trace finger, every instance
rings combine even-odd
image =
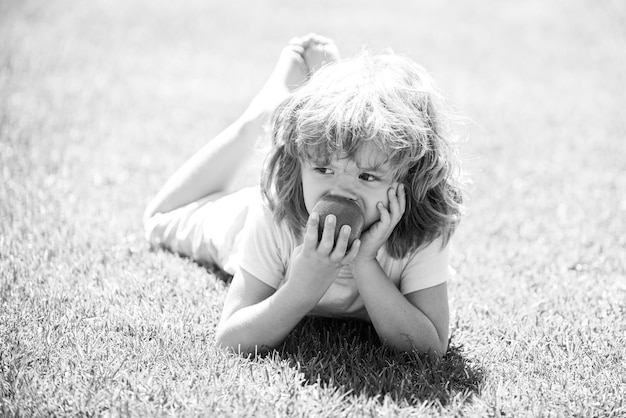
[[[361,239],[356,239],[356,240],[352,242],[351,246],[348,252],[345,256],[342,261],[343,264],[348,264],[352,262],[356,257],[358,255],[361,243]]]
[[[404,213],[406,205],[406,196],[405,192],[404,185],[400,184],[390,193],[390,204],[389,208],[391,213],[391,222],[396,223],[401,219]]]
[[[342,260],[346,253],[348,247],[351,228],[349,225],[343,225],[340,230],[335,246],[331,254],[331,259],[338,261]]]
[[[322,236],[318,246],[318,250],[325,254],[329,254],[334,244],[334,235],[335,231],[336,219],[335,215],[330,214],[326,216],[323,229]]]
[[[389,212],[382,202],[378,202],[377,207],[379,211],[380,215],[380,221],[381,223],[386,225],[390,223],[391,219],[390,218],[390,214]]]
[[[397,195],[397,187],[395,188],[391,188],[388,190],[389,206],[389,211],[391,215],[392,218],[396,218],[395,217],[399,211],[399,203]]]
[[[316,212],[312,212],[309,217],[305,233],[303,245],[305,249],[315,249],[317,246],[318,235],[319,221],[319,214]]]
[[[401,217],[404,213],[406,209],[406,189],[404,184],[400,184],[398,190],[397,195],[398,193],[398,199],[400,207],[400,215]]]
[[[290,39],[288,43],[290,45],[294,45],[301,46],[301,47],[305,45],[306,39],[302,37],[294,37]]]
[[[329,44],[333,42],[333,40],[327,37],[313,33],[312,33],[310,38],[312,42],[313,43],[321,45],[325,45]]]
[[[305,50],[305,48],[299,45],[295,44],[289,44],[286,48],[296,53],[301,56],[304,54]]]
[[[317,35],[316,34],[311,32],[301,37],[300,37],[302,44],[305,48],[308,48],[311,44],[314,39]]]
[[[339,49],[335,43],[331,40],[330,39],[330,43],[325,44],[325,56],[328,60],[329,61],[335,61],[340,59],[341,55]]]

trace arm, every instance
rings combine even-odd
[[[262,89],[253,99],[241,117],[222,132],[194,155],[169,179],[146,209],[144,216],[144,222],[157,213],[165,213],[214,193],[222,192],[232,177],[234,169],[245,159],[241,158],[254,144],[263,127],[276,107],[295,89],[306,82],[310,72],[315,71],[325,63],[339,59],[339,52],[333,41],[327,38],[312,33],[299,38],[293,38],[287,47],[283,48],[275,67]]]
[[[380,219],[362,237],[361,250],[351,265],[353,276],[360,294],[377,333],[382,340],[399,351],[410,351],[415,349],[421,352],[435,352],[443,355],[447,348],[449,314],[448,310],[447,287],[445,283],[403,295],[390,280],[376,259],[377,252],[386,241],[404,213],[406,205],[404,186],[400,184],[389,189],[388,194],[389,204],[388,208],[379,202]],[[408,274],[420,274],[412,271]]]
[[[289,275],[284,285],[276,290],[241,268],[234,278],[228,293],[217,331],[216,340],[218,345],[236,351],[251,353],[266,351],[279,345],[297,324],[319,301],[335,279],[342,266],[351,262],[357,254],[359,245],[353,245],[346,254],[350,231],[350,227],[344,226],[333,249],[335,222],[334,216],[326,217],[323,235],[319,243],[317,234],[319,218],[315,212],[310,216],[302,245],[296,248],[291,258],[292,264]]]
[[[426,289],[403,295],[388,278],[376,260],[366,263],[359,263],[354,265],[352,269],[354,278],[371,320],[380,338],[387,344],[399,351],[410,351],[414,349],[420,352],[435,352],[443,355],[447,349],[449,316],[448,309],[447,287],[445,283]]]
[[[237,352],[247,353],[264,352],[279,345],[304,316],[315,306],[313,299],[293,289],[289,281],[283,286],[277,290],[266,284],[241,268],[235,275],[226,298],[216,335],[216,344]]]
[[[145,211],[144,221],[159,212],[167,212],[214,193],[222,191],[232,177],[235,168],[242,162],[243,158],[254,144],[263,127],[276,107],[296,88],[306,82],[309,71],[308,62],[316,69],[324,63],[338,59],[339,53],[332,40],[313,34],[294,39],[282,51],[273,71],[261,90],[253,99],[241,117],[212,140],[180,168],[166,183]]]
[[[236,167],[243,159],[241,155],[246,155],[248,150],[252,147],[262,128],[265,119],[263,115],[256,117],[250,117],[245,114],[229,126],[197,152],[174,173],[162,187],[148,206],[144,214],[144,222],[157,213],[164,213],[180,207],[214,193],[223,191],[231,178]]]

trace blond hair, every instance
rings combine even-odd
[[[332,157],[354,158],[359,149],[366,144],[374,145],[382,154],[387,165],[393,167],[394,180],[405,184],[407,193],[407,206],[404,214],[385,246],[392,257],[400,258],[441,236],[445,246],[454,231],[463,211],[459,161],[450,137],[448,110],[427,72],[408,58],[390,54],[374,56],[365,52],[354,58],[337,62],[322,68],[308,82],[289,97],[274,114],[271,127],[272,148],[267,158],[261,184],[264,197],[272,210],[277,221],[286,221],[296,234],[301,234],[309,216],[304,203],[301,176],[301,161],[327,164]]]

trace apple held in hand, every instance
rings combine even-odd
[[[312,211],[319,213],[319,219],[318,240],[321,240],[325,219],[327,215],[331,214],[335,215],[337,221],[335,229],[334,238],[336,243],[340,230],[343,225],[349,225],[351,228],[349,239],[349,245],[360,236],[364,222],[364,216],[360,207],[355,201],[343,197],[331,195],[326,195],[317,202]]]

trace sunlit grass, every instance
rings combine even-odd
[[[191,1],[183,6],[162,2],[0,1],[0,415],[40,416],[79,415],[344,416],[462,416],[618,416],[626,414],[626,252],[626,154],[624,30],[624,8],[617,2],[598,5],[585,2],[501,4],[393,1],[381,9],[374,1],[281,6],[250,2],[243,6]],[[368,42],[374,51],[389,46],[418,60],[431,70],[460,112],[471,118],[462,150],[474,182],[469,213],[456,237],[453,263],[458,273],[450,283],[452,317],[450,351],[441,359],[392,352],[381,346],[369,325],[337,320],[306,319],[275,353],[253,359],[226,353],[213,347],[214,331],[228,283],[223,277],[167,252],[151,250],[143,240],[140,220],[143,207],[172,170],[241,111],[268,74],[282,45],[292,36],[312,30],[335,37],[347,56]]]

